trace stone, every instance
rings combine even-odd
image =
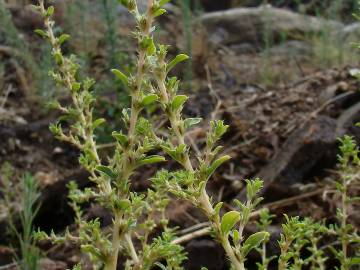
[[[337,147],[337,137],[336,130],[337,124],[336,120],[329,117],[320,115],[314,120],[299,128],[291,134],[282,147],[270,162],[259,172],[257,176],[265,181],[265,187],[270,186],[274,181],[278,185],[286,187],[296,184],[302,183],[310,178],[321,174],[325,169],[333,166],[336,161]]]
[[[246,43],[261,44],[263,41],[265,31],[269,31],[269,34],[274,37],[274,43],[281,41],[285,35],[287,40],[295,40],[310,34],[319,33],[326,27],[330,27],[331,31],[338,32],[343,28],[343,24],[339,22],[323,19],[312,16],[302,15],[288,10],[276,8],[269,6],[261,6],[254,8],[235,8],[224,11],[206,13],[199,19],[207,31],[208,42],[219,45],[230,45]]]

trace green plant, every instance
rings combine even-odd
[[[156,43],[153,38],[155,18],[166,12],[164,6],[169,0],[149,0],[145,13],[139,13],[136,0],[119,0],[133,14],[137,25],[134,35],[138,43],[136,71],[131,74],[115,69],[111,70],[117,78],[128,90],[131,100],[131,107],[122,111],[124,130],[111,132],[115,142],[111,153],[105,157],[100,151],[97,139],[98,128],[106,121],[102,118],[95,119],[93,113],[96,100],[92,92],[94,81],[88,78],[82,79],[79,75],[79,66],[74,55],[68,56],[64,55],[60,46],[70,38],[67,34],[55,35],[53,29],[55,23],[52,18],[55,9],[51,6],[45,8],[44,0],[39,0],[39,5],[35,8],[44,16],[45,30],[35,30],[39,35],[50,42],[57,67],[51,74],[56,83],[67,89],[72,99],[72,104],[67,106],[55,102],[54,106],[64,114],[58,123],[51,125],[50,129],[58,139],[74,144],[81,152],[79,162],[89,173],[93,186],[81,191],[73,181],[69,185],[69,198],[75,213],[76,232],[66,231],[63,236],[58,236],[53,233],[49,235],[40,231],[36,235],[38,239],[50,239],[56,243],[71,241],[79,245],[82,251],[88,255],[96,269],[114,270],[121,264],[118,260],[120,251],[124,260],[123,269],[151,269],[156,266],[165,269],[182,269],[181,264],[185,257],[183,248],[175,243],[175,229],[168,226],[165,210],[170,198],[168,193],[190,202],[202,211],[210,222],[212,235],[223,247],[233,269],[244,270],[248,254],[261,246],[262,262],[261,269],[266,269],[271,259],[266,256],[265,244],[269,239],[269,233],[265,230],[270,223],[271,215],[267,212],[263,212],[259,225],[259,230],[246,238],[244,232],[252,214],[262,199],[259,195],[263,183],[260,179],[246,180],[246,201],[235,200],[236,209],[227,212],[222,209],[223,202],[214,202],[207,192],[207,183],[211,177],[222,164],[231,158],[226,155],[220,155],[221,147],[218,143],[229,127],[221,120],[211,121],[207,132],[204,150],[198,157],[194,155],[185,140],[185,132],[201,122],[201,118],[183,118],[182,111],[188,97],[178,93],[180,84],[176,77],[169,76],[172,69],[181,62],[187,60],[188,56],[181,54],[170,61],[167,60],[167,46]],[[324,256],[317,246],[323,227],[309,219],[302,220],[298,217],[286,218],[286,222],[283,226],[283,233],[279,242],[281,253],[279,260],[279,270],[286,270],[291,263],[292,269],[300,269],[308,264],[323,270]],[[153,166],[166,160],[162,152],[179,164],[180,168],[174,171],[159,169],[151,180],[151,186],[146,192],[138,193],[132,191],[132,184],[135,180],[134,173],[147,165]],[[113,222],[109,228],[103,229],[99,219],[89,220],[84,219],[82,203],[95,202],[112,212]],[[147,109],[152,106],[157,106],[158,110],[162,110],[167,122],[166,132],[159,132],[153,125],[152,121],[145,118]],[[304,260],[301,253],[305,249],[312,250],[312,255]],[[67,121],[68,127],[62,128],[62,121]],[[73,269],[81,269],[80,263]]]
[[[360,258],[358,253],[354,257],[349,254],[350,244],[360,249],[360,237],[352,224],[348,223],[350,205],[359,201],[359,197],[350,197],[349,188],[353,185],[359,182],[359,176],[358,178],[360,162],[359,155],[359,150],[353,138],[347,135],[340,139],[339,138],[341,144],[340,149],[341,154],[338,156],[340,175],[340,180],[336,182],[336,188],[341,197],[341,204],[337,211],[337,217],[339,221],[339,224],[335,224],[331,226],[331,231],[340,238],[341,245],[341,249],[336,249],[332,247],[333,252],[340,262],[342,270],[349,270],[351,267],[360,263]]]
[[[51,5],[45,10],[44,1],[39,1],[38,9],[44,17],[46,30],[37,30],[38,34],[48,39],[53,47],[53,55],[58,66],[58,70],[52,74],[56,82],[69,90],[74,103],[68,107],[55,104],[72,122],[69,133],[63,131],[60,124],[52,125],[51,130],[58,138],[76,145],[82,152],[80,162],[89,172],[97,188],[89,188],[83,191],[78,189],[74,183],[70,185],[70,198],[76,214],[76,223],[78,227],[78,235],[74,236],[68,232],[62,237],[58,237],[53,234],[48,237],[56,241],[72,240],[80,244],[82,250],[89,255],[95,266],[111,270],[116,269],[118,262],[118,256],[120,249],[126,257],[125,269],[149,269],[155,264],[165,260],[169,269],[178,269],[181,262],[184,258],[182,248],[171,243],[173,236],[172,230],[167,227],[167,222],[163,217],[160,221],[155,218],[158,214],[162,216],[168,201],[167,195],[161,188],[155,185],[144,194],[138,194],[130,190],[130,183],[131,177],[137,168],[149,164],[161,162],[166,160],[160,156],[147,154],[159,144],[159,140],[154,133],[150,123],[145,118],[139,117],[140,112],[147,106],[157,100],[157,96],[150,87],[149,74],[150,59],[154,57],[156,49],[151,36],[153,20],[163,12],[162,7],[166,1],[149,1],[148,8],[144,14],[140,14],[135,1],[121,1],[133,13],[138,25],[136,35],[139,45],[137,71],[133,76],[129,77],[117,70],[112,70],[115,74],[129,89],[132,100],[131,109],[123,109],[123,118],[125,125],[128,129],[127,135],[121,132],[113,132],[113,136],[117,141],[113,156],[108,158],[107,165],[103,165],[97,149],[94,134],[96,127],[103,123],[104,119],[93,119],[93,108],[94,98],[90,90],[94,83],[90,78],[80,82],[77,78],[78,66],[74,56],[67,57],[63,55],[60,46],[70,37],[65,34],[55,37],[53,30],[54,23],[51,19],[54,9]],[[90,200],[94,200],[112,211],[114,220],[111,229],[106,233],[101,230],[100,220],[92,220],[88,221],[83,219],[80,204]],[[150,237],[157,227],[163,227],[163,232],[161,236],[154,238]],[[48,236],[40,231],[37,236],[41,238]],[[134,237],[140,244],[138,249],[134,243]]]
[[[120,132],[112,132],[117,142],[113,156],[109,157],[106,166],[101,161],[94,137],[96,127],[104,123],[104,119],[93,119],[92,111],[94,99],[90,90],[94,82],[88,78],[81,82],[77,80],[78,67],[73,56],[67,57],[63,55],[60,45],[70,37],[65,34],[55,37],[53,30],[54,23],[51,19],[54,10],[52,6],[45,8],[44,2],[40,0],[37,8],[45,18],[45,30],[35,31],[41,36],[49,40],[53,48],[52,53],[58,65],[58,71],[51,73],[56,82],[69,90],[74,104],[66,108],[57,103],[56,107],[63,112],[72,123],[69,132],[64,131],[59,123],[52,125],[51,130],[58,138],[76,145],[82,152],[80,163],[91,173],[91,179],[96,185],[96,189],[89,188],[84,191],[79,191],[74,183],[70,187],[70,198],[76,214],[76,221],[79,232],[77,237],[68,233],[63,237],[49,236],[55,241],[76,240],[97,266],[104,265],[106,269],[115,269],[120,248],[128,257],[125,267],[135,269],[148,269],[164,258],[171,269],[177,269],[183,259],[182,248],[171,243],[172,234],[164,217],[161,221],[164,232],[162,237],[150,239],[149,236],[156,227],[154,216],[156,212],[163,213],[168,200],[165,190],[171,188],[173,193],[186,198],[203,210],[213,224],[215,236],[224,247],[232,263],[239,269],[244,269],[244,263],[247,253],[261,243],[266,238],[267,232],[259,232],[244,240],[242,233],[252,210],[261,200],[256,196],[263,183],[259,180],[248,181],[248,199],[246,203],[236,202],[241,210],[229,212],[220,218],[220,203],[214,209],[206,190],[206,183],[218,167],[229,158],[228,156],[216,157],[221,148],[215,145],[228,128],[222,121],[213,121],[207,136],[207,146],[196,170],[190,159],[189,148],[185,143],[185,131],[201,121],[196,118],[183,119],[181,113],[184,103],[188,100],[186,96],[177,94],[179,83],[176,78],[168,78],[168,74],[175,65],[187,59],[186,55],[179,55],[170,62],[166,61],[166,45],[155,45],[152,36],[154,19],[166,11],[161,7],[169,1],[162,0],[158,1],[149,0],[146,14],[139,14],[135,0],[124,0],[120,2],[129,9],[137,21],[137,31],[135,35],[139,43],[137,70],[136,74],[128,76],[117,69],[112,72],[128,87],[132,100],[131,108],[123,110],[123,120],[128,129],[127,134]],[[146,194],[136,194],[130,190],[131,177],[136,169],[141,166],[166,161],[163,156],[146,154],[158,147],[185,168],[175,172],[160,171],[153,180],[153,189],[149,189]],[[114,218],[112,229],[105,235],[100,229],[99,220],[87,221],[83,220],[79,204],[93,199],[112,211]],[[142,110],[157,100],[168,118],[171,128],[170,137],[166,140],[158,137],[149,121],[139,115]],[[137,250],[134,244],[134,237],[143,244]],[[49,237],[43,233],[39,233],[39,237]],[[238,230],[232,228],[238,223]],[[175,185],[173,180],[183,186]],[[173,144],[174,138],[178,144]]]
[[[276,258],[276,256],[274,256],[268,257],[267,254],[266,245],[269,240],[270,239],[265,239],[262,244],[260,248],[259,246],[257,249],[261,257],[261,263],[258,262],[257,265],[259,270],[264,270],[268,269],[269,264],[272,260]],[[272,222],[272,217],[273,219],[274,215],[271,215],[268,208],[265,208],[260,211],[259,217],[260,215],[259,221],[256,222],[257,227],[259,231],[267,231]]]
[[[39,269],[38,262],[39,264],[40,254],[39,250],[35,245],[33,234],[34,232],[33,223],[40,206],[39,200],[40,194],[36,179],[28,173],[25,173],[18,181],[14,181],[14,171],[10,164],[6,163],[1,168],[2,187],[1,190],[4,195],[3,202],[7,209],[8,217],[9,235],[16,237],[19,248],[19,255],[14,254],[19,269],[24,270],[35,270]],[[16,225],[18,216],[20,219],[21,231]]]
[[[281,270],[289,269],[300,270],[306,267],[312,267],[309,269],[325,269],[325,262],[327,259],[323,251],[319,247],[319,241],[325,234],[327,230],[325,226],[315,222],[311,218],[306,218],[302,220],[298,217],[289,217],[285,215],[286,223],[282,225],[283,232],[279,241],[279,246],[281,252],[278,261],[278,269]],[[311,254],[305,259],[302,254],[304,250],[308,250]]]
[[[4,0],[0,0],[0,23],[3,27],[0,28],[0,41],[2,45],[9,46],[11,49],[11,56],[26,67],[26,77],[30,85],[27,90],[38,89],[36,91],[25,93],[28,99],[33,100],[40,98],[41,101],[53,96],[50,95],[49,90],[53,86],[47,75],[48,70],[52,68],[52,64],[48,57],[48,53],[43,53],[40,61],[36,61],[29,45],[22,37],[22,33],[15,27],[11,14],[5,4]],[[46,46],[40,49],[46,52]]]
[[[348,44],[344,43],[343,37],[340,30],[334,30],[334,25],[332,24],[336,21],[341,21],[341,12],[344,6],[343,1],[337,0],[332,2],[326,9],[317,11],[317,16],[320,20],[324,18],[327,19],[322,22],[322,28],[319,34],[311,35],[310,40],[312,44],[313,48],[313,58],[314,64],[324,68],[342,64],[351,61],[354,55],[354,54],[349,47]]]

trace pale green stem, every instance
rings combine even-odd
[[[118,256],[120,245],[121,240],[120,233],[121,218],[120,216],[116,214],[114,218],[114,223],[112,233],[112,252],[110,258],[109,256],[109,260],[105,265],[105,270],[116,270],[117,268],[117,264]]]
[[[262,259],[262,263],[265,269],[267,268],[267,263],[266,258],[267,260],[266,255],[266,244],[264,241],[262,244],[262,255],[261,253]]]
[[[347,215],[347,187],[346,178],[344,181],[344,189],[342,193],[342,218],[341,222],[342,238],[341,240],[342,244],[342,253],[344,264],[341,266],[342,270],[348,270],[348,267],[346,263],[347,261],[347,248],[348,242],[346,239],[346,235]]]
[[[236,270],[245,270],[244,262],[241,261],[236,255],[229,241],[228,236],[224,236],[221,232],[221,224],[219,218],[214,216],[215,211],[211,204],[209,196],[207,194],[205,189],[203,189],[200,197],[199,200],[201,206],[211,222],[215,229],[215,232],[217,237],[224,249],[232,264]]]
[[[134,141],[135,137],[135,131],[137,120],[138,122],[139,111],[136,107],[136,103],[138,100],[140,94],[144,76],[144,69],[146,54],[144,51],[140,51],[138,60],[136,80],[136,87],[135,91],[132,96],[132,100],[130,121],[129,125],[128,136],[130,143],[130,150],[136,145]],[[120,238],[117,225],[123,217],[115,216],[113,232],[112,249],[111,259],[112,264],[105,270],[116,270],[117,265],[112,263],[117,261],[120,243]],[[124,236],[129,248],[131,257],[135,265],[140,265],[138,257],[132,241],[130,232],[127,232]],[[126,175],[125,179],[120,179],[123,181],[128,181],[131,175],[132,167],[129,161],[129,157],[130,151],[124,151],[123,161],[125,161],[123,169],[123,176]],[[153,19],[151,15],[151,9],[153,5],[153,0],[148,0],[147,13],[146,11],[147,23],[147,27],[144,32],[145,35],[149,35]]]
[[[200,204],[203,209],[205,213],[211,221],[216,230],[217,237],[220,241],[225,251],[236,270],[245,270],[244,263],[239,260],[236,255],[227,237],[223,236],[220,231],[220,220],[217,218],[211,218],[215,212],[211,204],[209,196],[207,194],[205,186],[199,199]],[[173,112],[170,112],[168,116],[169,118],[170,124],[174,132],[179,144],[185,144],[184,136],[180,130],[181,115]],[[162,78],[156,78],[156,81],[162,96],[164,103],[167,104],[169,103],[169,96],[166,88],[165,81],[165,76]],[[184,155],[184,163],[182,164],[186,170],[190,172],[194,172],[194,170],[190,160],[189,154],[187,151]]]

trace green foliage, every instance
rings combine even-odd
[[[180,81],[168,75],[176,65],[189,58],[181,53],[172,60],[167,60],[167,46],[159,44],[154,39],[154,19],[165,13],[164,6],[168,0],[149,0],[146,11],[140,13],[135,0],[119,0],[133,15],[137,25],[133,35],[137,42],[137,63],[134,72],[129,72],[121,68],[111,70],[115,77],[127,90],[131,99],[130,108],[125,108],[120,112],[123,123],[121,130],[110,130],[109,135],[113,141],[113,148],[106,155],[99,150],[98,133],[100,128],[105,125],[105,119],[93,116],[97,99],[94,94],[95,81],[91,79],[81,79],[77,57],[64,55],[61,46],[69,37],[63,34],[54,35],[53,7],[45,8],[44,1],[40,0],[36,9],[44,16],[45,28],[35,32],[50,42],[57,68],[50,73],[56,83],[67,90],[73,101],[67,106],[54,102],[54,107],[63,113],[58,122],[49,127],[55,136],[78,147],[81,153],[78,161],[89,173],[94,186],[82,190],[74,183],[69,183],[69,199],[75,214],[76,232],[66,231],[61,237],[53,233],[49,234],[39,231],[36,235],[37,240],[50,239],[55,243],[74,242],[88,255],[96,269],[115,270],[118,266],[119,252],[124,260],[124,269],[181,269],[185,254],[183,249],[175,240],[175,230],[169,227],[165,212],[171,194],[177,198],[186,200],[202,211],[210,222],[213,237],[222,245],[233,269],[244,270],[248,253],[258,250],[263,257],[258,269],[266,269],[273,258],[266,258],[266,243],[271,235],[266,231],[272,217],[267,210],[261,212],[258,231],[247,237],[244,232],[254,211],[261,201],[260,192],[264,184],[260,179],[246,180],[246,198],[244,202],[235,200],[236,208],[229,212],[221,211],[223,202],[213,202],[206,190],[208,181],[220,166],[229,160],[230,156],[220,154],[222,147],[217,145],[229,127],[221,120],[211,121],[204,149],[198,156],[194,155],[185,140],[186,131],[201,122],[200,118],[183,118],[182,111],[189,97],[179,93]],[[323,269],[326,258],[318,246],[319,240],[326,230],[324,226],[309,219],[287,216],[280,242],[279,269],[300,269],[306,266]],[[151,179],[151,186],[146,192],[138,193],[132,190],[135,173],[143,166],[159,167],[168,158],[178,163],[178,170],[169,171],[159,168]],[[103,230],[100,219],[87,220],[83,212],[83,203],[96,202],[112,213],[113,221],[109,229]],[[356,148],[345,137],[340,162],[347,171],[350,162],[358,163]],[[166,118],[165,132],[154,127],[154,122],[149,113],[151,107],[157,108]],[[346,245],[353,242],[349,238],[350,230],[341,229],[341,239]],[[349,265],[357,259],[349,259],[343,251],[338,257],[342,264]],[[308,249],[312,254],[307,259],[301,256],[303,249]],[[342,222],[347,213],[341,212]],[[62,127],[62,121],[67,123],[66,129]],[[344,183],[342,183],[341,190],[344,195]],[[74,268],[81,269],[81,263]],[[340,231],[335,226],[332,231]]]
[[[19,250],[19,255],[14,254],[19,269],[24,270],[35,270],[39,269],[39,265],[40,253],[35,244],[33,233],[34,233],[33,223],[39,209],[40,204],[38,202],[40,195],[39,189],[35,178],[28,173],[25,174],[15,182],[13,169],[10,164],[6,163],[1,167],[1,174],[2,184],[1,191],[5,194],[2,202],[7,209],[8,215],[8,227],[10,235],[16,238],[16,245]],[[16,225],[18,219],[20,219],[21,230]]]
[[[37,94],[42,94],[44,90],[49,82],[48,77],[45,77],[43,71],[47,73],[51,66],[52,65],[48,65],[44,66],[45,63],[42,58],[40,62],[35,61],[35,60],[28,44],[22,37],[23,36],[18,30],[14,24],[10,11],[6,7],[4,0],[0,0],[0,25],[2,26],[0,29],[0,44],[11,47],[12,56],[20,63],[27,67],[26,79],[27,77],[28,83],[35,87],[29,87],[29,90],[38,89],[38,92],[27,93],[27,98],[31,99],[35,98]]]
[[[358,259],[359,261],[359,254],[357,254],[353,257],[349,255],[349,250],[351,246],[359,251],[360,247],[360,237],[356,229],[352,224],[348,223],[349,213],[349,208],[351,204],[359,202],[359,197],[350,197],[350,187],[353,185],[359,185],[359,181],[358,174],[360,167],[359,150],[353,138],[350,136],[345,135],[344,137],[339,139],[340,143],[340,153],[338,157],[339,162],[340,178],[335,184],[337,190],[341,198],[341,205],[337,210],[337,217],[340,224],[333,224],[330,228],[331,232],[339,237],[341,244],[341,250],[331,246],[331,250],[340,262],[342,270],[348,270],[357,264]]]
[[[269,263],[277,257],[275,256],[268,257],[267,255],[266,244],[269,240],[269,238],[263,240],[261,246],[257,248],[257,250],[261,256],[261,264],[259,261],[257,264],[259,270],[264,270],[268,269]],[[259,221],[256,222],[256,225],[259,231],[267,231],[272,222],[272,218],[275,216],[273,214],[272,216],[267,208],[263,208],[260,212],[260,216]]]
[[[69,196],[73,208],[76,214],[76,223],[78,227],[77,235],[73,235],[68,231],[63,237],[58,237],[54,234],[48,235],[38,232],[38,238],[49,238],[56,242],[61,242],[67,240],[75,241],[80,245],[83,252],[87,254],[96,266],[103,266],[107,269],[116,269],[119,250],[126,256],[125,269],[151,269],[155,263],[165,260],[170,269],[177,269],[184,258],[182,247],[172,244],[173,233],[167,227],[166,220],[159,221],[155,217],[163,213],[168,202],[167,193],[155,185],[144,194],[137,194],[130,190],[131,176],[139,166],[161,162],[166,159],[161,156],[147,154],[159,146],[159,140],[151,129],[151,124],[140,116],[141,111],[158,99],[159,95],[155,93],[150,83],[150,59],[160,54],[155,46],[152,36],[152,25],[154,18],[160,15],[163,2],[156,1],[152,2],[144,14],[140,14],[134,1],[122,1],[135,17],[139,30],[135,33],[139,46],[138,70],[135,74],[128,76],[118,70],[113,70],[114,74],[118,77],[129,90],[132,100],[132,108],[123,110],[123,122],[127,132],[116,132],[112,134],[117,141],[113,156],[108,157],[108,162],[104,165],[98,152],[95,137],[95,129],[105,121],[101,119],[95,120],[93,113],[95,99],[91,90],[94,83],[92,79],[78,80],[79,67],[74,56],[67,57],[62,53],[61,48],[62,38],[55,36],[49,8],[45,9],[44,2],[39,0],[38,9],[44,17],[46,29],[38,32],[42,37],[46,37],[53,47],[52,54],[58,66],[57,70],[52,73],[54,80],[63,87],[67,88],[73,99],[73,104],[67,107],[58,104],[54,105],[65,114],[61,120],[70,122],[70,132],[62,130],[61,123],[52,125],[51,130],[58,138],[71,143],[78,147],[82,152],[79,161],[89,172],[92,180],[96,185],[94,189],[79,190],[75,184],[71,184]],[[87,221],[83,219],[81,204],[92,200],[96,201],[113,212],[114,220],[110,234],[102,232],[100,221],[96,220]],[[165,233],[155,239],[150,237],[156,228],[162,224]],[[142,243],[140,248],[134,245],[135,238]],[[153,61],[155,65],[161,65]]]
[[[290,218],[285,215],[286,223],[282,225],[283,231],[279,244],[281,252],[278,262],[279,266],[278,270],[288,269],[291,264],[291,269],[302,269],[307,266],[311,266],[311,269],[325,269],[325,264],[326,258],[323,251],[319,249],[319,239],[323,236],[326,231],[326,227],[308,218],[302,220],[298,217],[292,217]],[[305,249],[309,250],[311,254],[308,258],[304,259],[301,255]]]

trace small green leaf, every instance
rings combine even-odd
[[[240,213],[236,211],[232,211],[225,213],[221,221],[221,232],[225,235],[229,234],[229,233],[236,224],[236,223],[240,221],[240,217],[241,217]]]
[[[152,38],[149,40],[149,43],[147,47],[147,51],[148,55],[153,55],[156,51],[156,47],[154,42]]]
[[[235,244],[239,243],[241,239],[240,234],[238,230],[234,230],[233,233],[232,237]]]
[[[70,37],[71,36],[67,34],[63,34],[59,36],[58,41],[60,45],[67,41]]]
[[[49,17],[53,15],[54,13],[54,9],[55,11],[54,6],[49,6],[46,11],[46,15],[45,16]]]
[[[184,120],[184,127],[186,130],[191,128],[191,127],[196,125],[200,123],[202,120],[202,118],[188,118]]]
[[[106,122],[107,121],[103,118],[98,118],[100,119],[95,120],[92,125],[93,130],[94,129],[100,125]]]
[[[48,34],[43,30],[41,29],[38,29],[34,30],[34,32],[43,38],[48,38]]]
[[[47,103],[47,106],[52,109],[58,109],[62,106],[61,105],[58,101],[49,101],[51,102]]]
[[[208,180],[211,176],[220,165],[222,165],[222,164],[232,158],[228,155],[224,155],[226,156],[223,156],[214,161],[211,165],[207,170],[206,173],[207,174],[206,176]]]
[[[99,173],[104,174],[111,178],[116,178],[117,175],[114,173],[112,169],[106,166],[101,165],[97,165],[99,166],[96,166],[96,171],[101,172]]]
[[[153,13],[153,16],[156,17],[163,15],[165,12],[166,14],[166,10],[161,8],[159,9]]]
[[[115,206],[116,208],[121,210],[124,211],[128,210],[131,206],[131,204],[130,200],[126,199],[121,199],[123,200],[116,200],[115,202]]]
[[[181,62],[182,62],[188,59],[190,57],[184,54],[180,54],[178,55],[169,63],[168,62],[167,68],[167,72],[171,71],[175,66]]]
[[[178,109],[187,101],[188,97],[185,95],[177,95],[177,97],[176,95],[172,101],[171,106],[171,107],[173,110],[177,110]]]
[[[349,265],[351,266],[356,265],[360,265],[360,257],[352,257],[354,258],[350,258]]]
[[[219,202],[219,204],[218,202],[214,208],[215,214],[218,215],[219,215],[222,205],[223,207],[223,202]]]
[[[112,136],[124,147],[126,147],[128,144],[128,139],[126,135],[125,135],[120,132],[114,132],[116,131],[112,132]]]
[[[140,166],[148,164],[152,164],[166,161],[166,160],[163,156],[155,155],[151,155],[153,156],[149,156],[139,161],[138,165]]]
[[[247,238],[243,245],[242,252],[244,257],[248,256],[247,255],[251,250],[256,248],[264,241],[269,237],[269,233],[264,231],[260,232],[258,232],[251,235]]]
[[[151,94],[146,96],[142,99],[141,104],[143,106],[147,106],[153,103],[158,100],[159,97],[155,94]]]
[[[74,82],[72,85],[72,89],[71,90],[75,92],[79,91],[81,87],[81,84],[78,82]]]
[[[60,52],[55,52],[54,55],[55,62],[59,65],[62,65],[63,61],[63,57]]]
[[[159,3],[160,8],[161,7],[170,2],[170,0],[160,0]]]
[[[102,255],[100,250],[97,248],[89,244],[83,244],[85,245],[81,245],[81,250],[85,253],[89,253],[98,258],[99,259],[103,259],[103,255]]]
[[[176,149],[176,153],[177,155],[181,155],[185,153],[187,149],[187,148],[186,144],[181,144],[177,146]]]
[[[128,77],[123,73],[119,70],[115,69],[113,69],[111,70],[114,75],[125,85],[128,85]]]

